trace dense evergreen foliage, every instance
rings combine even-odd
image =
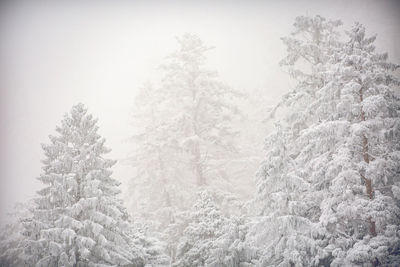
[[[255,178],[256,192],[240,188],[244,181],[254,178],[247,171],[258,155],[245,128],[252,122],[244,122],[240,107],[253,103],[264,104],[234,90],[221,81],[217,73],[206,68],[206,53],[210,50],[196,35],[186,34],[178,38],[179,48],[169,56],[161,67],[161,78],[142,87],[135,100],[133,123],[135,128],[131,143],[133,151],[128,161],[134,168],[127,186],[127,210],[120,196],[120,183],[112,177],[111,167],[117,162],[104,157],[110,150],[105,145],[105,139],[98,134],[97,122],[82,104],[74,105],[50,139],[50,143],[42,146],[45,156],[42,173],[38,179],[43,185],[33,202],[16,207],[13,221],[5,226],[0,234],[0,266],[211,266],[241,267],[260,266],[400,266],[400,98],[397,71],[400,66],[390,62],[387,54],[378,52],[374,44],[376,36],[368,36],[363,25],[356,22],[349,31],[343,31],[341,21],[301,15],[295,19],[293,33],[282,39],[288,53],[280,64],[297,83],[268,113],[256,115],[271,123],[264,144],[263,158]],[[248,191],[249,198],[240,191]],[[261,128],[262,122],[253,123]]]

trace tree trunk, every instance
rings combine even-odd
[[[370,161],[369,154],[368,139],[364,133],[362,136],[362,150],[364,162],[365,161],[368,165]],[[361,174],[361,176],[363,179],[365,183],[366,188],[366,192],[371,201],[372,200],[374,196],[373,192],[373,188],[371,179],[366,178],[365,176]],[[376,228],[375,221],[371,218],[373,217],[369,217],[368,221],[370,226],[369,229],[371,236],[376,236]],[[360,96],[360,103],[364,102],[363,101],[363,87],[361,87],[359,92]],[[366,120],[365,116],[365,112],[361,109],[361,121],[365,121]]]
[[[200,166],[196,166],[196,170],[197,184],[198,186],[202,186],[206,184],[205,181],[204,177],[202,173],[202,168]]]
[[[160,180],[161,179],[163,195],[164,195],[165,207],[170,207],[171,205],[171,200],[169,192],[167,191],[166,184],[167,182],[164,175],[165,171],[164,162],[161,156],[161,151],[159,147],[157,148],[159,164],[161,178],[160,176]]]
[[[194,169],[196,176],[196,181],[198,186],[202,186],[206,184],[205,178],[203,174],[203,169],[201,161],[200,150],[199,146],[200,145],[196,144],[194,152],[194,160],[193,165],[194,163]]]
[[[159,163],[160,175],[162,177],[160,177],[162,185],[162,189],[164,197],[165,205],[166,207],[170,207],[172,205],[170,195],[166,187],[166,184],[167,182],[164,175],[165,171],[164,163],[163,159],[161,155],[161,151],[160,147],[157,147],[157,154]],[[152,121],[153,125],[156,125],[155,117],[154,113],[154,109],[151,110],[152,117]]]
[[[191,88],[192,98],[192,129],[194,135],[200,138],[199,128],[199,116],[198,118],[200,107],[201,107],[202,99],[198,94],[198,89],[196,86],[195,81],[198,75],[199,74],[195,73],[191,75],[191,79],[189,80],[188,87]],[[195,141],[198,142],[194,145],[193,152],[193,159],[192,166],[194,170],[196,178],[196,182],[197,186],[201,186],[206,185],[206,181],[203,172],[203,167],[201,154],[199,142]]]

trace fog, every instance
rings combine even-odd
[[[400,62],[399,42],[400,6],[396,1],[359,1],[171,1],[115,1],[109,2],[73,1],[69,3],[54,1],[3,1],[0,6],[0,110],[1,138],[0,142],[1,216],[17,201],[25,201],[33,196],[41,185],[36,179],[41,172],[43,154],[40,143],[48,143],[48,134],[54,134],[55,127],[75,103],[83,102],[94,116],[99,118],[100,133],[105,137],[112,152],[109,157],[120,161],[113,169],[115,178],[124,181],[133,177],[130,165],[122,164],[132,148],[126,141],[132,131],[131,121],[135,95],[144,83],[158,77],[160,65],[166,56],[179,47],[175,38],[187,32],[197,34],[205,44],[216,48],[208,53],[207,66],[219,72],[221,79],[237,90],[251,94],[256,90],[262,90],[266,100],[265,106],[273,104],[295,84],[279,66],[279,61],[284,57],[286,49],[280,39],[291,32],[294,18],[299,15],[321,15],[331,19],[341,19],[347,29],[356,21],[363,23],[369,34],[378,33],[377,50],[388,51],[392,62]]]

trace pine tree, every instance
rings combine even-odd
[[[313,194],[313,187],[307,175],[301,171],[297,159],[301,154],[302,145],[298,145],[298,138],[302,131],[311,125],[315,116],[309,116],[309,106],[315,99],[317,91],[323,87],[326,82],[323,72],[330,57],[339,45],[337,27],[341,25],[341,21],[330,21],[318,16],[312,18],[300,16],[296,18],[294,25],[295,29],[291,37],[281,38],[287,47],[288,56],[282,60],[281,64],[288,69],[290,75],[299,82],[294,90],[285,95],[272,111],[271,116],[284,107],[286,111],[275,125],[275,130],[268,135],[265,141],[265,155],[257,176],[257,200],[261,216],[258,222],[250,230],[248,236],[248,244],[256,243],[262,251],[259,261],[262,266],[274,265],[291,266],[305,266],[313,264],[313,256],[319,253],[314,229],[318,218],[318,194]],[[301,71],[305,69],[310,71]]]
[[[32,210],[32,217],[25,222],[24,261],[30,266],[116,266],[139,266],[143,264],[139,251],[135,251],[130,248],[128,216],[126,211],[118,197],[120,191],[118,187],[120,183],[111,177],[112,172],[110,169],[116,162],[102,157],[111,150],[104,146],[105,140],[98,133],[97,119],[92,118],[82,103],[72,107],[71,113],[65,115],[60,126],[56,128],[57,136],[50,136],[50,144],[42,146],[45,153],[43,172],[38,179],[44,184],[35,201],[36,205]]]
[[[248,267],[256,265],[259,254],[258,248],[253,245],[246,242],[245,238],[248,232],[250,223],[249,218],[233,216],[225,217],[225,221],[221,235],[213,241],[213,246],[209,254],[206,266],[241,267]]]
[[[230,158],[225,155],[235,152],[234,138],[237,132],[232,128],[232,121],[238,113],[237,107],[231,102],[238,94],[219,80],[216,72],[210,71],[204,67],[206,58],[205,53],[209,50],[197,36],[185,33],[178,41],[181,49],[171,55],[168,62],[162,66],[165,72],[162,87],[168,93],[170,98],[175,100],[178,108],[174,117],[174,124],[179,130],[180,138],[179,142],[189,159],[189,166],[194,174],[196,185],[201,186],[209,184],[207,177],[215,179],[219,176],[224,175],[221,166]]]
[[[259,199],[263,202],[262,213],[266,216],[252,230],[248,241],[260,239],[267,242],[266,251],[261,257],[261,265],[329,266],[376,265],[387,263],[388,257],[394,263],[399,241],[399,204],[396,193],[399,174],[399,100],[394,91],[398,83],[391,73],[398,66],[387,62],[387,54],[377,54],[373,45],[374,37],[366,38],[364,29],[359,23],[348,33],[349,41],[345,43],[336,42],[323,54],[325,59],[322,63],[313,62],[319,66],[309,80],[322,82],[305,84],[303,79],[290,96],[283,99],[281,106],[288,107],[286,115],[275,131],[266,140],[266,156],[259,173]],[[257,234],[263,228],[269,229]],[[302,56],[301,50],[295,50]]]
[[[399,67],[387,61],[389,55],[376,53],[374,43],[376,36],[366,37],[365,28],[357,22],[351,31],[347,32],[348,40],[343,47],[334,54],[328,75],[331,81],[321,92],[319,102],[328,102],[332,108],[331,115],[323,117],[326,122],[320,124],[318,128],[337,134],[333,127],[340,128],[340,140],[335,141],[331,161],[326,164],[330,172],[329,195],[322,203],[321,222],[327,231],[326,235],[330,240],[327,250],[332,253],[334,266],[354,264],[360,265],[365,264],[380,265],[392,253],[391,248],[400,242],[399,227],[400,206],[395,193],[399,180],[399,146],[400,102],[394,90],[400,84],[391,73]]]
[[[224,266],[229,267],[250,266],[254,266],[257,250],[256,248],[245,243],[245,236],[247,232],[248,226],[246,218],[229,215],[224,214],[218,206],[220,206],[217,202],[218,195],[214,192],[206,191],[202,191],[197,194],[198,198],[192,209],[188,211],[187,220],[181,223],[182,229],[178,242],[176,259],[172,266]]]
[[[140,89],[135,101],[134,119],[135,129],[135,133],[131,138],[134,151],[128,160],[135,169],[135,177],[130,181],[129,188],[129,204],[130,210],[135,217],[143,217],[149,219],[153,218],[149,211],[155,211],[168,214],[173,213],[175,207],[184,208],[185,203],[183,200],[184,195],[181,191],[182,187],[190,187],[190,182],[183,179],[179,173],[184,161],[181,157],[178,142],[177,131],[169,121],[169,117],[172,111],[164,92],[160,88],[153,84],[147,84]]]
[[[205,188],[217,188],[225,193],[225,197],[230,192],[235,190],[234,174],[227,171],[227,166],[239,157],[235,144],[237,134],[233,123],[239,115],[235,99],[240,95],[220,81],[217,73],[209,70],[205,67],[206,54],[209,50],[197,36],[190,34],[186,34],[178,39],[179,49],[170,55],[161,67],[162,77],[160,81],[145,85],[136,97],[134,115],[135,133],[132,138],[134,149],[130,160],[135,169],[135,175],[131,181],[129,191],[130,210],[135,217],[140,217],[153,221],[154,229],[165,232],[165,240],[173,242],[182,230],[180,222],[187,220],[185,211],[191,208],[194,202],[196,192]],[[176,243],[169,243],[168,248],[172,261],[175,257]]]
[[[165,242],[160,241],[161,234],[158,232],[153,232],[147,224],[143,224],[137,221],[131,226],[130,237],[130,244],[131,248],[135,248],[142,252],[142,256],[146,267],[169,266],[170,258],[165,254],[166,248],[165,250],[166,245]]]
[[[178,244],[178,248],[177,259],[173,266],[205,266],[211,255],[211,251],[214,245],[214,241],[223,234],[223,227],[226,221],[225,218],[216,206],[212,196],[209,192],[204,191],[199,193],[199,197],[192,212],[189,216],[189,221]]]
[[[273,116],[277,109],[283,107],[292,107],[297,106],[298,114],[292,114],[285,119],[292,123],[296,121],[296,128],[306,127],[308,117],[303,115],[302,110],[311,102],[314,97],[315,91],[325,85],[325,76],[323,73],[328,60],[340,43],[338,40],[340,35],[338,29],[343,23],[339,20],[328,20],[318,15],[314,17],[303,16],[295,17],[294,30],[289,37],[282,38],[283,43],[287,46],[287,56],[281,60],[280,65],[287,70],[289,75],[298,82],[295,88],[287,93],[276,106],[270,116]]]
[[[237,133],[232,127],[232,123],[239,111],[232,100],[239,95],[219,80],[216,72],[210,71],[205,68],[205,54],[210,48],[205,46],[197,36],[186,33],[182,38],[178,38],[180,49],[169,56],[167,62],[161,66],[163,73],[163,80],[157,85],[148,85],[143,88],[136,99],[135,121],[137,130],[134,139],[137,148],[132,157],[132,163],[136,168],[137,175],[133,180],[133,190],[151,184],[153,188],[161,188],[160,201],[155,202],[157,207],[176,206],[180,207],[188,200],[183,196],[179,195],[179,187],[190,188],[195,192],[198,186],[205,186],[215,182],[219,186],[229,184],[229,176],[225,171],[224,166],[235,157],[235,148],[234,139]]]

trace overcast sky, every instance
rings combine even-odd
[[[16,201],[23,201],[33,196],[40,185],[36,178],[40,175],[43,156],[40,143],[48,143],[48,135],[53,134],[62,117],[74,104],[81,102],[87,105],[90,112],[99,118],[100,132],[107,140],[106,144],[114,150],[109,156],[120,160],[127,155],[130,146],[124,141],[132,130],[129,124],[133,101],[137,89],[145,82],[157,77],[157,68],[165,56],[177,48],[175,37],[187,32],[198,34],[206,44],[216,46],[209,54],[208,66],[218,71],[223,80],[235,88],[250,92],[255,89],[263,89],[271,104],[294,84],[280,68],[278,62],[286,54],[280,38],[290,33],[294,19],[298,15],[320,15],[333,19],[342,19],[345,28],[349,28],[355,20],[364,23],[369,34],[378,33],[377,45],[380,51],[388,51],[393,62],[400,63],[399,36],[400,11],[398,1],[364,0],[357,1],[347,0],[343,1],[134,1],[111,1],[107,4],[93,1],[72,1],[68,4],[54,3],[58,1],[2,1],[0,5],[0,123],[1,127],[0,150],[0,215]],[[115,178],[129,177],[129,167],[119,164],[115,168]]]

